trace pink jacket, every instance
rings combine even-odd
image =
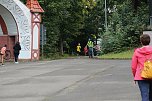
[[[1,50],[1,54],[5,54],[6,48],[7,47],[2,47]]]
[[[152,47],[150,46],[144,46],[140,48],[137,48],[134,52],[132,59],[132,71],[134,78],[134,80],[143,80],[143,78],[141,78],[141,69],[143,69],[143,65],[145,60],[149,58],[152,58]]]

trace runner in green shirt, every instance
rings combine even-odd
[[[89,58],[93,58],[94,54],[93,49],[94,44],[93,41],[92,42],[89,38],[87,45],[89,49],[88,54],[89,54]]]

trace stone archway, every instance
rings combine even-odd
[[[0,24],[1,26],[0,35],[4,35],[2,34],[6,35],[8,32],[6,24],[2,16],[0,14]]]
[[[5,46],[3,45],[7,44],[7,50],[10,50],[11,51],[11,55],[13,59],[13,47],[15,44],[15,37],[19,36],[18,35],[17,27],[16,22],[13,17],[11,13],[6,9],[5,10],[4,6],[0,5],[0,15],[1,13],[0,18],[0,22],[1,26],[0,29],[1,27],[0,34],[0,41],[1,39],[0,43],[0,47]]]
[[[10,37],[9,40],[10,40],[12,44],[14,39],[13,36],[21,43],[21,47],[22,47],[21,53],[19,58],[22,59],[31,59],[31,28],[31,14],[29,9],[23,4],[18,0],[0,0],[0,6],[1,22],[1,28],[0,32],[2,35],[0,37],[6,36],[5,35]]]

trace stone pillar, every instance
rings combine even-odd
[[[32,12],[31,15],[32,13],[32,55],[31,53],[32,57],[31,55],[32,59],[33,60],[39,60],[40,54],[40,28],[41,18],[41,14],[40,13],[36,13]]]
[[[27,0],[27,2],[26,6],[30,9],[31,13],[31,20],[32,18],[31,23],[32,32],[31,30],[32,39],[30,40],[32,40],[31,51],[31,60],[39,60],[40,56],[40,29],[41,17],[41,13],[45,12],[44,11],[39,4],[37,0]]]

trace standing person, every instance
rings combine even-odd
[[[87,44],[87,45],[89,49],[88,54],[89,54],[89,58],[93,58],[94,52],[93,54],[93,49],[94,45],[92,41],[91,42],[90,38]]]
[[[86,57],[88,51],[87,44],[84,48],[84,53]]]
[[[13,47],[14,51],[15,64],[16,63],[18,63],[18,57],[20,53],[21,47],[19,42],[16,42],[15,46]]]
[[[94,45],[96,46],[94,47],[96,51],[96,54],[97,56],[100,55],[101,50],[100,47],[101,49],[100,45],[96,44],[98,45]]]
[[[152,46],[149,46],[150,40],[150,36],[148,34],[144,34],[140,36],[140,41],[142,45],[142,47],[136,49],[134,52],[132,59],[132,73],[134,77],[135,82],[137,82],[139,87],[142,99],[142,101],[152,101],[152,80],[145,79],[141,77],[141,71],[143,68],[144,63],[146,59],[152,58]]]
[[[77,48],[77,55],[80,55],[81,51],[81,47],[80,43],[78,43]]]
[[[3,67],[4,65],[4,60],[6,49],[7,45],[4,45],[1,49],[1,61]]]

